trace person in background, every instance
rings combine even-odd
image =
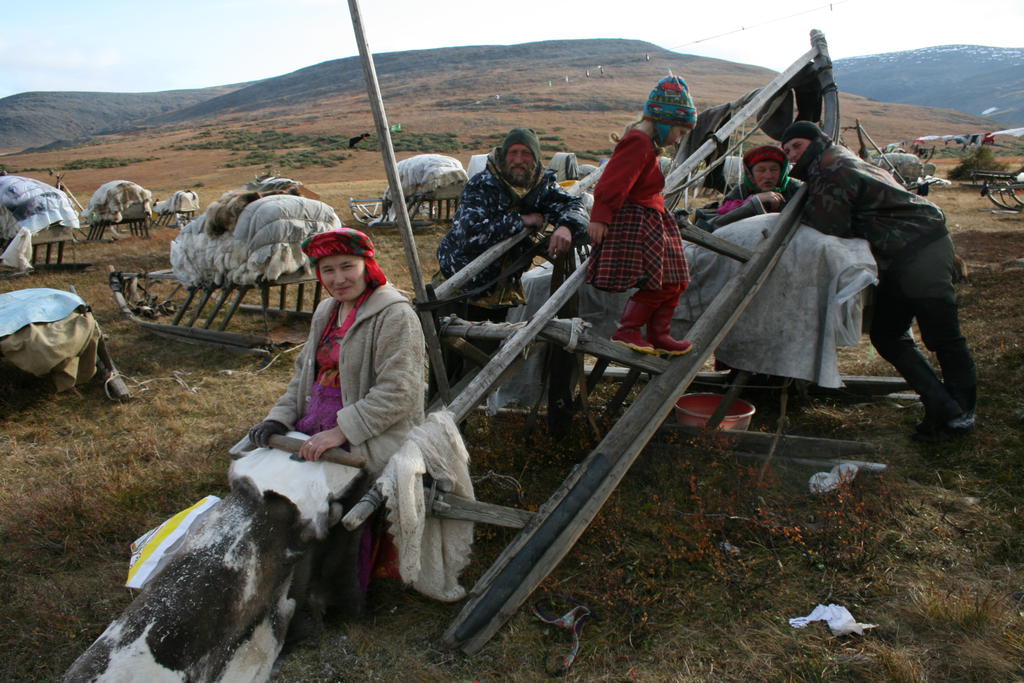
[[[789,176],[789,163],[783,150],[772,145],[763,145],[751,149],[743,156],[744,176],[740,184],[734,188],[724,197],[717,210],[717,217],[710,222],[715,229],[742,219],[756,215],[781,211],[787,202],[804,183]]]
[[[539,140],[533,129],[517,128],[510,131],[500,146],[493,149],[488,156],[486,169],[470,179],[463,191],[451,228],[442,239],[436,251],[442,276],[449,278],[492,246],[526,229],[540,231],[548,224],[556,226],[550,237],[547,253],[552,259],[567,252],[575,241],[585,240],[588,217],[581,198],[569,195],[558,185],[554,171],[542,169]],[[525,302],[518,279],[530,266],[526,263],[470,300],[466,317],[470,320],[504,322],[508,308]],[[468,282],[464,290],[480,288],[497,279],[505,268],[531,248],[531,242],[525,240],[514,247],[504,259],[492,264]]]
[[[612,341],[642,353],[680,355],[691,351],[691,341],[671,338],[671,321],[679,297],[690,281],[679,230],[673,215],[667,211],[662,193],[665,181],[658,160],[660,147],[674,146],[692,129],[696,120],[696,109],[684,79],[672,76],[661,79],[651,92],[640,119],[626,127],[594,190],[594,205],[588,230],[594,248],[589,265],[588,282],[598,289],[617,292],[638,288],[627,302]]]
[[[367,138],[370,137],[370,133],[363,133],[363,134],[350,138],[348,144],[348,148],[351,149],[355,148],[358,143]]]
[[[306,344],[295,363],[293,378],[265,419],[250,430],[249,439],[258,446],[266,446],[270,436],[294,429],[309,435],[298,455],[307,460],[319,460],[327,448],[340,447],[366,458],[364,481],[341,501],[346,509],[356,502],[403,443],[411,429],[423,421],[426,385],[424,375],[424,339],[420,324],[408,299],[390,284],[374,257],[374,246],[365,233],[344,227],[315,235],[301,244],[304,252],[316,265],[317,278],[330,296],[316,307]],[[395,547],[379,518],[351,532],[336,523],[326,539],[309,550],[297,566],[292,593],[298,605],[287,640],[291,643],[319,632],[325,608],[342,605],[350,616],[361,616],[372,570],[391,578],[398,577]]]
[[[957,300],[953,280],[955,254],[943,212],[931,202],[902,188],[887,172],[863,160],[831,140],[815,123],[799,120],[788,127],[782,136],[782,146],[793,166],[790,174],[808,184],[808,198],[801,220],[824,233],[841,237],[859,237],[868,240],[880,271],[869,338],[880,355],[895,367],[922,399],[925,409],[924,420],[916,426],[912,439],[925,442],[944,441],[962,436],[975,427],[976,367],[967,343],[960,329]],[[925,346],[936,354],[943,376],[941,380],[914,341],[910,327],[916,319]]]

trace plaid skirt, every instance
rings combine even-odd
[[[689,281],[689,273],[679,229],[670,213],[626,203],[615,215],[601,244],[592,253],[588,271],[588,282],[596,288],[608,291],[619,292],[632,288],[659,290],[672,286],[680,286],[684,290]]]

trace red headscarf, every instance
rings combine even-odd
[[[374,257],[375,252],[373,243],[365,233],[348,227],[340,228],[317,234],[303,241],[301,245],[301,249],[315,265],[322,258],[337,254],[348,254],[363,257],[365,261],[365,270],[364,277],[369,288],[373,289],[387,282],[387,279]],[[319,266],[317,272],[317,277],[320,281]]]

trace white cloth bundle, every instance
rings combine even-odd
[[[459,196],[468,179],[467,174],[459,160],[449,156],[434,154],[422,154],[397,162],[397,169],[403,193],[407,199],[424,197],[439,198],[454,198]],[[390,186],[384,195],[385,199],[390,199]]]
[[[157,214],[163,215],[181,212],[191,212],[198,211],[200,207],[198,195],[194,191],[188,190],[176,191],[170,198],[159,202],[155,205],[154,210]]]

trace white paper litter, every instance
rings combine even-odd
[[[817,494],[823,494],[834,490],[842,483],[848,483],[853,481],[859,471],[859,467],[852,463],[842,463],[835,466],[828,472],[818,472],[811,476],[809,482],[809,487],[811,492]]]
[[[864,630],[877,627],[877,624],[858,623],[846,607],[834,604],[824,605],[818,604],[810,614],[805,617],[789,618],[789,624],[795,628],[804,628],[812,621],[826,621],[833,634],[837,636],[853,634],[862,635]]]

